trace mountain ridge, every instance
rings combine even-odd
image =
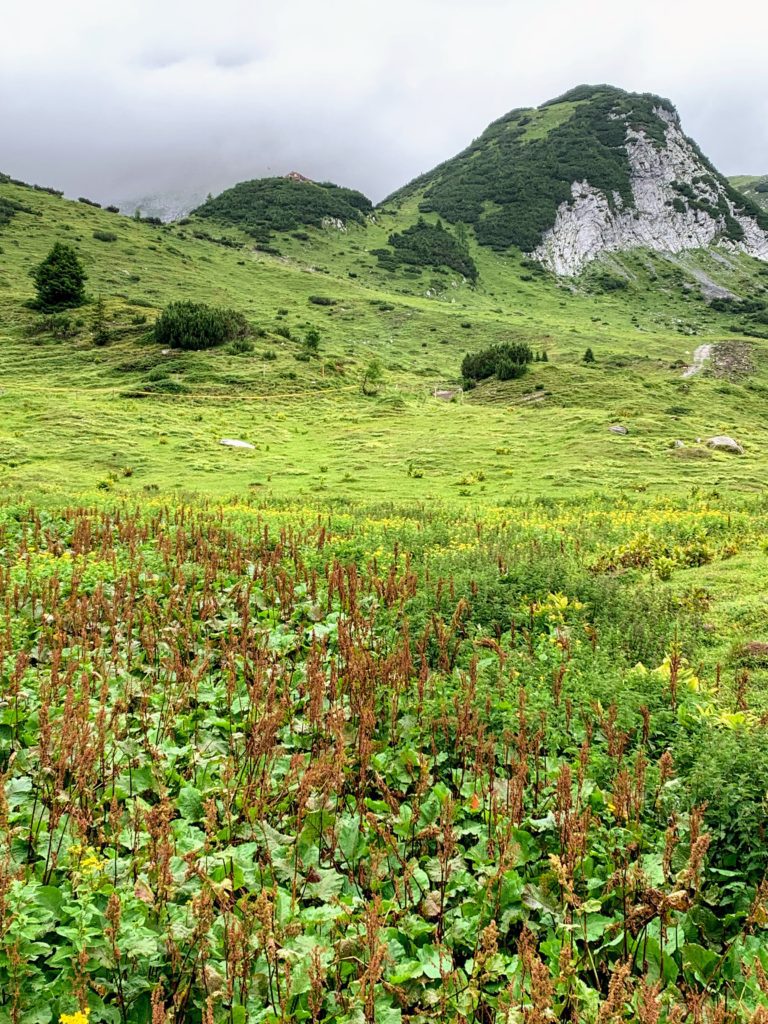
[[[638,94],[603,85],[580,86],[532,110],[518,108],[496,120],[467,149],[393,193],[383,204],[389,209],[416,194],[420,212],[434,213],[451,223],[471,225],[480,244],[502,251],[514,246],[530,254],[560,276],[574,276],[599,254],[641,247],[674,252],[720,243],[768,260],[768,215],[749,197],[737,191],[682,131],[679,116],[671,101],[650,93]]]

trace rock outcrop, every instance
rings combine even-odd
[[[555,222],[532,255],[556,274],[569,277],[580,273],[588,263],[604,253],[643,247],[671,254],[716,244],[768,261],[768,234],[755,220],[736,209],[723,181],[704,162],[682,130],[677,115],[663,108],[655,108],[654,114],[665,123],[665,145],[659,146],[641,131],[627,128],[626,147],[631,169],[631,186],[634,204],[628,207],[617,193],[609,197],[585,180],[572,183],[572,201],[560,204]]]
[[[725,435],[719,435],[711,438],[707,441],[707,445],[712,449],[740,455],[744,453],[743,447],[734,439]]]

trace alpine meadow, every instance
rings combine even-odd
[[[687,134],[671,100],[597,84],[500,117],[462,151],[375,204],[359,190],[290,173],[241,181],[168,221],[0,174],[0,1024],[620,1024],[767,1024],[768,994],[768,176],[725,177]]]

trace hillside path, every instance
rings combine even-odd
[[[696,348],[693,355],[693,362],[683,371],[682,378],[689,378],[699,373],[703,368],[707,360],[712,356],[713,344],[703,344]]]

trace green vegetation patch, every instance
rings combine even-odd
[[[35,213],[32,209],[22,202],[5,197],[0,196],[0,227],[6,226],[17,213]]]
[[[196,215],[240,228],[258,239],[268,240],[271,231],[292,231],[309,226],[320,228],[326,218],[364,224],[366,215],[372,211],[372,203],[362,193],[330,183],[319,183],[281,178],[263,178],[240,183],[211,199],[194,211]]]
[[[154,337],[157,342],[172,348],[195,350],[211,348],[228,342],[247,337],[250,328],[244,316],[236,310],[213,307],[206,304],[186,301],[180,301],[168,305],[154,324]]]
[[[495,376],[501,381],[517,379],[525,373],[527,367],[535,358],[529,345],[522,343],[504,343],[466,355],[462,361],[461,370],[465,382],[472,385],[479,381]]]
[[[740,549],[762,565],[766,510],[707,503],[521,502],[473,513],[427,505],[176,501],[116,502],[104,497],[45,510],[22,504],[0,508],[0,574],[9,599],[2,611],[0,734],[0,1019],[43,1024],[206,1024],[472,1022],[581,1020],[588,1024],[683,1021],[693,998],[701,1020],[758,1024],[768,1008],[764,981],[768,912],[765,792],[768,788],[766,698],[740,669],[732,687],[727,673],[697,667],[711,640],[709,593],[687,581],[691,573],[728,564]]]
[[[400,233],[394,233],[389,236],[388,243],[391,249],[377,249],[374,253],[378,259],[380,266],[393,270],[402,265],[413,267],[447,267],[456,271],[473,282],[477,280],[478,272],[477,267],[468,250],[467,244],[445,228],[440,220],[434,225],[419,217],[418,222]]]

